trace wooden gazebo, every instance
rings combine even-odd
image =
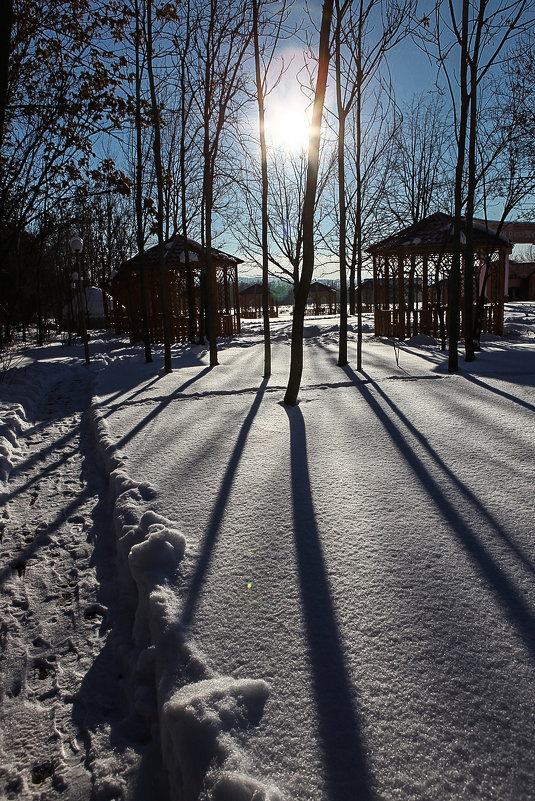
[[[193,240],[188,239],[186,244],[184,238],[177,235],[165,243],[165,257],[167,268],[167,288],[170,316],[171,339],[174,343],[188,341],[189,302],[185,258],[186,246],[188,252],[193,288],[194,314],[196,333],[200,332],[206,271],[203,247]],[[141,341],[142,335],[141,286],[139,256],[137,255],[124,263],[105,288],[114,301],[109,321],[118,333],[129,333],[132,341]],[[241,333],[240,321],[237,265],[243,261],[218,250],[212,249],[212,269],[216,272],[217,292],[217,312],[218,336],[231,336]],[[158,246],[154,246],[144,252],[144,267],[150,336],[153,342],[163,342],[163,322],[161,304],[161,285]]]
[[[263,315],[262,295],[263,291],[262,284],[258,283],[257,284],[246,286],[239,292],[240,312],[241,318],[261,318]],[[269,317],[278,317],[278,302],[270,291],[268,296],[269,308]]]
[[[334,314],[337,312],[336,295],[336,290],[331,286],[317,281],[313,281],[310,286],[306,311],[308,315]]]
[[[369,247],[368,251],[373,257],[375,335],[403,339],[420,333],[436,336],[440,335],[440,319],[448,329],[448,280],[454,246],[453,237],[453,217],[443,213],[436,213]],[[490,256],[490,271],[487,279],[483,330],[499,334],[503,333],[503,312],[506,276],[506,263],[513,246],[507,238],[476,222],[473,228],[474,272],[474,303],[484,282],[487,260]],[[462,252],[461,313],[463,309],[462,297],[464,293],[464,254]],[[465,222],[460,241],[465,242]]]

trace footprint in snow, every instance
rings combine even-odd
[[[53,768],[50,763],[47,763],[37,766],[32,769],[31,776],[32,784],[39,785],[44,783],[48,778],[52,777],[53,773]]]
[[[25,575],[26,571],[27,563],[23,561],[19,561],[13,565],[13,570],[17,570],[18,576],[18,577],[22,579]]]

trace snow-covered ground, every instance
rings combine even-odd
[[[221,342],[219,367],[210,370],[205,347],[173,347],[173,374],[164,375],[160,348],[152,364],[144,364],[143,351],[107,334],[90,342],[92,366],[85,368],[81,347],[30,348],[0,387],[1,594],[0,599],[0,797],[12,799],[149,799],[237,801],[467,800],[524,801],[535,798],[535,492],[535,303],[506,306],[506,337],[487,338],[477,360],[449,376],[444,353],[421,336],[398,346],[366,335],[362,373],[336,367],[337,319],[308,319],[306,327],[305,367],[299,405],[291,409],[281,404],[288,373],[290,318],[273,321],[273,376],[263,380],[261,324],[248,322],[241,337]]]

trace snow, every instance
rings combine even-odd
[[[485,342],[476,360],[450,376],[446,356],[430,338],[416,337],[397,345],[365,335],[362,373],[336,367],[338,324],[333,316],[306,320],[305,365],[299,406],[290,409],[281,404],[288,373],[291,319],[273,320],[273,375],[264,380],[260,321],[245,322],[242,337],[220,341],[219,366],[210,370],[206,347],[173,346],[173,374],[164,374],[162,349],[145,365],[142,349],[105,333],[90,340],[91,366],[83,365],[83,346],[30,348],[0,386],[1,573],[0,620],[0,797],[19,799],[136,799],[241,801],[395,799],[526,801],[534,797],[535,568],[533,468],[535,461],[535,304],[507,304],[505,337]]]
[[[83,288],[83,304],[86,311],[86,315],[89,321],[103,321],[105,316],[104,311],[103,293],[101,288],[92,286],[88,286]],[[72,301],[73,309],[74,314],[79,314],[79,302],[78,295],[75,294]],[[63,309],[64,318],[68,319],[71,312],[70,306],[66,305]],[[112,309],[114,304],[111,299],[109,300]]]

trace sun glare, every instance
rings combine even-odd
[[[266,142],[268,147],[290,153],[297,153],[307,149],[309,133],[309,120],[305,111],[300,107],[285,105],[278,105],[266,113]]]

